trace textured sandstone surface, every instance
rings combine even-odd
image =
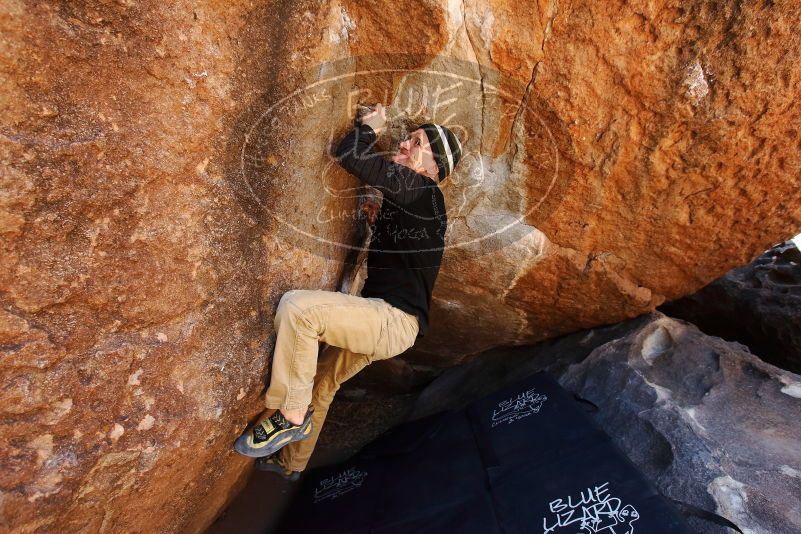
[[[736,523],[743,532],[789,534],[801,531],[801,424],[797,415],[801,409],[801,377],[763,362],[741,345],[703,334],[694,325],[655,313],[652,321],[633,333],[605,344],[595,350],[581,363],[571,366],[560,380],[563,385],[600,406],[595,418],[630,457],[656,484],[664,494],[707,510],[714,511]],[[700,531],[725,534],[729,529],[704,524]]]
[[[624,2],[614,8],[595,2],[422,2],[406,4],[352,1],[37,3],[9,0],[0,7],[0,351],[1,525],[22,532],[190,532],[203,530],[243,481],[251,464],[229,452],[229,444],[259,408],[273,342],[272,316],[280,295],[290,288],[335,288],[352,230],[355,181],[328,159],[325,147],[347,124],[349,92],[360,88],[365,98],[391,102],[411,88],[432,86],[424,72],[436,55],[459,58],[464,82],[438,110],[437,118],[460,127],[470,158],[444,191],[451,206],[449,243],[434,297],[431,333],[409,357],[445,367],[493,345],[520,344],[633,316],[698,288],[801,229],[798,97],[801,12],[787,4]],[[337,85],[313,86],[314,82],[339,76]]]

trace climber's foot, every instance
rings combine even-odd
[[[306,410],[302,408],[291,410],[281,410],[282,415],[286,420],[295,425],[302,425],[306,414]]]
[[[300,425],[293,424],[285,418],[281,412],[277,411],[269,416],[263,416],[258,423],[244,432],[236,441],[234,445],[235,450],[241,454],[251,457],[264,457],[272,454],[282,447],[292,442],[305,439],[311,434],[312,426],[311,418],[313,407],[309,406],[303,421]]]
[[[265,457],[258,458],[255,463],[256,470],[275,472],[285,479],[291,481],[295,481],[299,479],[301,471],[294,471],[285,467],[280,458],[280,453],[277,452]]]

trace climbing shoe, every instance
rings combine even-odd
[[[284,466],[280,459],[280,453],[277,452],[269,456],[258,458],[255,463],[256,469],[263,471],[275,472],[287,480],[291,481],[295,481],[299,479],[301,471],[294,471],[289,469]]]
[[[278,409],[270,416],[264,418],[255,425],[244,432],[235,442],[234,449],[241,454],[251,457],[265,457],[272,454],[282,447],[292,442],[305,439],[311,434],[312,428],[311,416],[314,408],[310,406],[301,425],[296,425],[289,422]]]

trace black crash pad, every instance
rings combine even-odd
[[[408,533],[525,534],[678,534],[692,532],[674,506],[657,492],[586,413],[582,405],[545,373],[538,373],[459,409],[448,411],[401,424],[378,437],[343,464],[312,470],[305,476],[278,532],[342,534],[403,534]]]

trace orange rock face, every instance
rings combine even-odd
[[[0,339],[3,526],[21,532],[190,532],[203,530],[235,492],[251,463],[230,451],[230,443],[259,410],[274,340],[272,318],[280,295],[291,288],[335,288],[352,236],[358,181],[337,167],[326,148],[346,127],[355,100],[391,102],[407,116],[440,120],[462,136],[466,158],[443,189],[449,208],[448,244],[432,304],[431,330],[409,356],[447,366],[487,347],[524,343],[641,314],[669,299],[687,294],[801,229],[799,78],[799,12],[788,6],[717,3],[480,2],[391,4],[375,2],[121,2],[100,6],[9,0],[0,9],[2,54],[0,114]]]

